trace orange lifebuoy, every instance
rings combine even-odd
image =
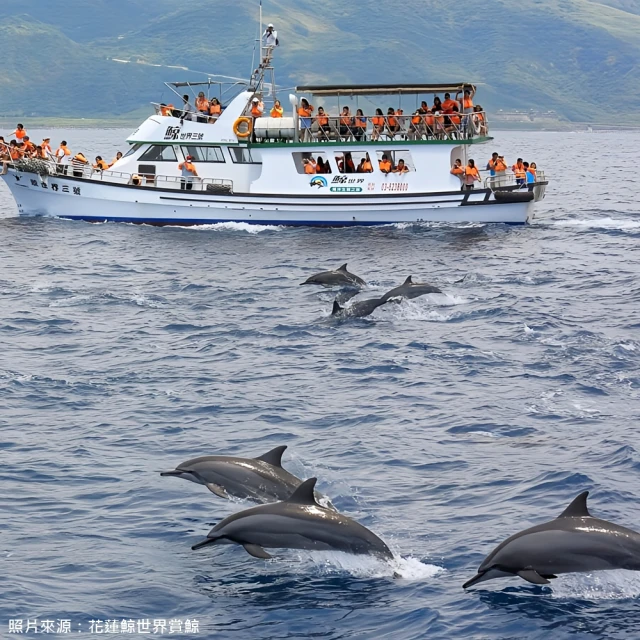
[[[252,133],[253,126],[253,122],[251,118],[247,117],[240,117],[233,123],[233,131],[236,136],[241,139],[250,137]]]

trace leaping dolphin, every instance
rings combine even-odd
[[[347,270],[347,262],[335,270],[326,271],[310,276],[305,282],[299,283],[302,285],[311,284],[320,285],[328,288],[337,286],[342,287],[352,287],[359,288],[366,285],[366,282],[361,278]]]
[[[233,544],[242,545],[249,554],[257,558],[267,559],[272,557],[264,548],[279,548],[313,550],[335,550],[358,555],[368,554],[387,560],[393,557],[387,545],[372,532],[349,517],[323,507],[317,503],[314,497],[315,478],[310,478],[301,484],[288,499],[282,502],[254,507],[227,517],[214,527],[203,541],[194,545],[193,551],[208,545]]]
[[[368,316],[379,307],[385,304],[387,301],[380,298],[365,299],[367,300],[358,301],[347,307],[341,307],[337,300],[333,301],[332,316],[344,317],[356,317],[358,318]]]
[[[227,499],[231,496],[242,499],[248,499],[262,503],[287,499],[303,481],[282,468],[282,455],[288,446],[279,446],[256,458],[245,458],[226,456],[206,456],[192,459],[178,465],[175,470],[160,473],[160,475],[178,477],[206,486],[215,495]],[[319,499],[332,506],[328,499],[318,494]]]
[[[518,576],[534,584],[547,584],[560,573],[588,572],[603,570],[624,569],[640,571],[640,534],[634,531],[607,521],[592,517],[587,508],[587,497],[590,492],[586,491],[576,497],[570,505],[555,519],[520,532],[501,543],[481,564],[477,575],[463,585],[464,589],[484,581],[496,578]]]
[[[403,284],[396,287],[383,295],[381,299],[387,301],[392,298],[398,298],[400,297],[410,299],[416,298],[420,296],[432,293],[442,293],[442,290],[437,287],[424,283],[413,282],[411,274],[407,278]]]

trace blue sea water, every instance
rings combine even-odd
[[[497,543],[520,529],[556,517],[581,490],[589,489],[592,513],[640,531],[640,319],[640,210],[637,197],[637,133],[497,133],[493,148],[537,162],[553,182],[532,226],[439,225],[330,230],[253,227],[234,224],[185,229],[18,218],[7,189],[0,184],[0,638],[11,638],[10,620],[71,620],[77,638],[150,637],[146,635],[91,631],[91,620],[197,619],[199,632],[175,633],[166,637],[241,639],[383,639],[640,638],[640,574],[622,571],[562,576],[545,588],[516,579],[488,582],[466,593],[460,588]],[[186,459],[205,454],[258,455],[280,444],[288,445],[284,466],[302,477],[316,476],[337,507],[387,540],[397,557],[392,565],[336,553],[279,552],[273,561],[256,560],[235,546],[190,551],[216,521],[251,504],[222,501],[200,486],[158,474]],[[345,263],[369,283],[365,296],[379,295],[408,276],[438,285],[446,292],[378,309],[370,318],[335,323],[329,316],[333,293],[299,286],[309,274]],[[54,131],[77,149],[110,157],[122,144],[126,131]]]

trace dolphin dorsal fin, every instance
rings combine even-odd
[[[587,505],[587,498],[589,494],[589,491],[585,491],[577,496],[564,511],[560,514],[559,518],[582,517],[590,517],[591,515],[588,510]]]
[[[314,492],[314,488],[318,478],[310,478],[300,484],[293,494],[288,498],[287,502],[290,502],[303,505],[314,505],[319,506],[315,499]]]
[[[347,270],[347,263],[342,264],[337,270],[340,271],[346,272]]]
[[[408,276],[403,284],[412,284],[412,275]]]
[[[258,457],[254,458],[257,460],[260,460],[273,466],[280,468],[282,468],[282,458],[284,451],[288,448],[284,444],[283,446],[279,446]]]
[[[332,315],[334,315],[338,313],[342,310],[342,308],[337,301],[338,300],[334,300],[332,310]]]

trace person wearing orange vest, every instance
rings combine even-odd
[[[395,110],[393,108],[389,108],[387,112],[387,116],[386,120],[387,122],[387,128],[392,138],[399,132],[400,128],[396,114]]]
[[[427,108],[424,117],[424,122],[425,124],[427,137],[435,135],[435,119],[431,109]]]
[[[474,85],[470,87],[472,88],[464,90],[462,100],[462,110],[465,115],[463,119],[463,129],[464,137],[469,137],[467,132],[471,131],[471,124],[470,119],[474,111],[473,99],[476,90]],[[460,101],[459,98],[462,91],[458,91],[456,95],[456,100]]]
[[[311,175],[316,173],[316,165],[311,162],[310,160],[305,158],[303,161],[304,169],[304,173],[308,175]]]
[[[384,130],[385,120],[382,110],[380,108],[376,108],[375,116],[372,119],[373,130],[371,138],[372,141],[375,141],[379,139]]]
[[[424,133],[424,121],[419,109],[414,112],[414,113],[411,119],[410,135],[410,139],[416,140],[421,139]]]
[[[324,110],[324,109],[321,105],[318,109],[318,113],[316,119],[318,127],[318,139],[328,140],[330,128],[329,127],[329,117]]]
[[[504,157],[505,156],[499,156],[493,167],[496,175],[503,175],[505,171],[506,173],[507,167],[506,163]]]
[[[200,91],[196,99],[195,105],[198,112],[198,122],[206,122],[208,118],[207,117],[209,114],[209,100],[205,96],[204,92]]]
[[[455,106],[459,111],[459,103],[455,100],[451,99],[450,93],[444,93],[444,102],[442,102],[442,108],[445,113],[448,114],[452,112]]]
[[[10,157],[12,161],[16,161],[22,159],[22,153],[18,147],[17,143],[14,139],[10,141],[9,149]]]
[[[23,141],[23,152],[25,156],[29,157],[33,155],[35,151],[36,147],[30,140],[29,136],[24,136]]]
[[[344,106],[340,118],[340,125],[339,130],[340,136],[344,138],[348,138],[352,135],[353,119],[351,116],[350,111],[348,106]]]
[[[116,156],[108,166],[110,168],[123,157],[123,156],[122,152],[118,151],[116,154]]]
[[[456,159],[452,168],[450,172],[453,176],[454,175],[460,179],[461,189],[462,191],[464,188],[464,182],[465,168],[463,167],[460,159]]]
[[[258,97],[253,97],[251,105],[251,115],[255,118],[262,117],[264,110],[264,105]]]
[[[91,163],[89,162],[82,152],[78,152],[71,160],[71,164],[73,171],[73,177],[82,177],[84,168]]]
[[[386,174],[392,172],[393,167],[391,162],[386,154],[383,154],[379,163],[379,167],[380,171]]]
[[[372,166],[368,152],[361,160],[356,170],[357,173],[369,173],[373,171]]]
[[[306,98],[302,98],[298,110],[298,114],[300,122],[300,127],[302,134],[303,139],[310,137],[311,123],[311,119],[314,108],[312,105],[310,105]]]
[[[482,182],[477,168],[473,159],[469,159],[468,164],[465,169],[464,180],[464,189],[469,190],[474,189],[474,182]]]
[[[35,147],[34,157],[36,158],[45,160],[49,158],[46,152],[42,147],[43,146],[39,145]]]
[[[93,166],[94,169],[103,170],[107,170],[110,166],[103,160],[101,156],[96,156],[95,161],[96,161],[94,165]]]
[[[398,173],[402,174],[410,171],[409,167],[407,167],[403,159],[399,159],[396,168],[391,171],[394,173]]]
[[[533,174],[534,179],[534,183],[537,179],[537,166],[535,162],[531,162],[529,168],[529,173]]]
[[[518,158],[516,163],[512,167],[512,172],[514,173],[515,179],[517,185],[524,185],[526,182],[526,169],[523,163],[523,158]]]
[[[457,104],[454,104],[448,117],[449,124],[445,127],[448,134],[450,138],[459,137],[460,132],[461,118],[459,114]]]
[[[68,164],[69,166],[71,152],[67,147],[67,142],[63,140],[60,144],[58,148],[55,153],[55,159],[57,164],[61,166],[61,172],[66,175]]]
[[[209,109],[209,113],[211,117],[210,121],[214,122],[220,116],[222,112],[222,106],[217,98],[213,97],[211,101]]]
[[[282,118],[284,113],[284,110],[279,100],[276,99],[272,108],[270,112],[270,117],[275,118]]]
[[[160,105],[160,115],[163,116],[172,116],[174,105],[172,104],[166,105],[168,104],[162,103]]]
[[[434,111],[434,119],[435,123],[434,128],[436,137],[440,139],[445,137],[445,116],[439,111]]]
[[[355,118],[354,119],[354,126],[353,130],[354,136],[356,140],[360,141],[366,138],[367,120],[363,113],[362,109],[357,109]]]
[[[194,177],[199,177],[193,161],[193,156],[187,155],[184,163],[180,163],[178,167],[182,174],[181,183],[181,190],[192,190]]]
[[[9,135],[14,136],[18,140],[23,140],[23,139],[27,134],[27,132],[22,124],[17,124],[17,129]]]

